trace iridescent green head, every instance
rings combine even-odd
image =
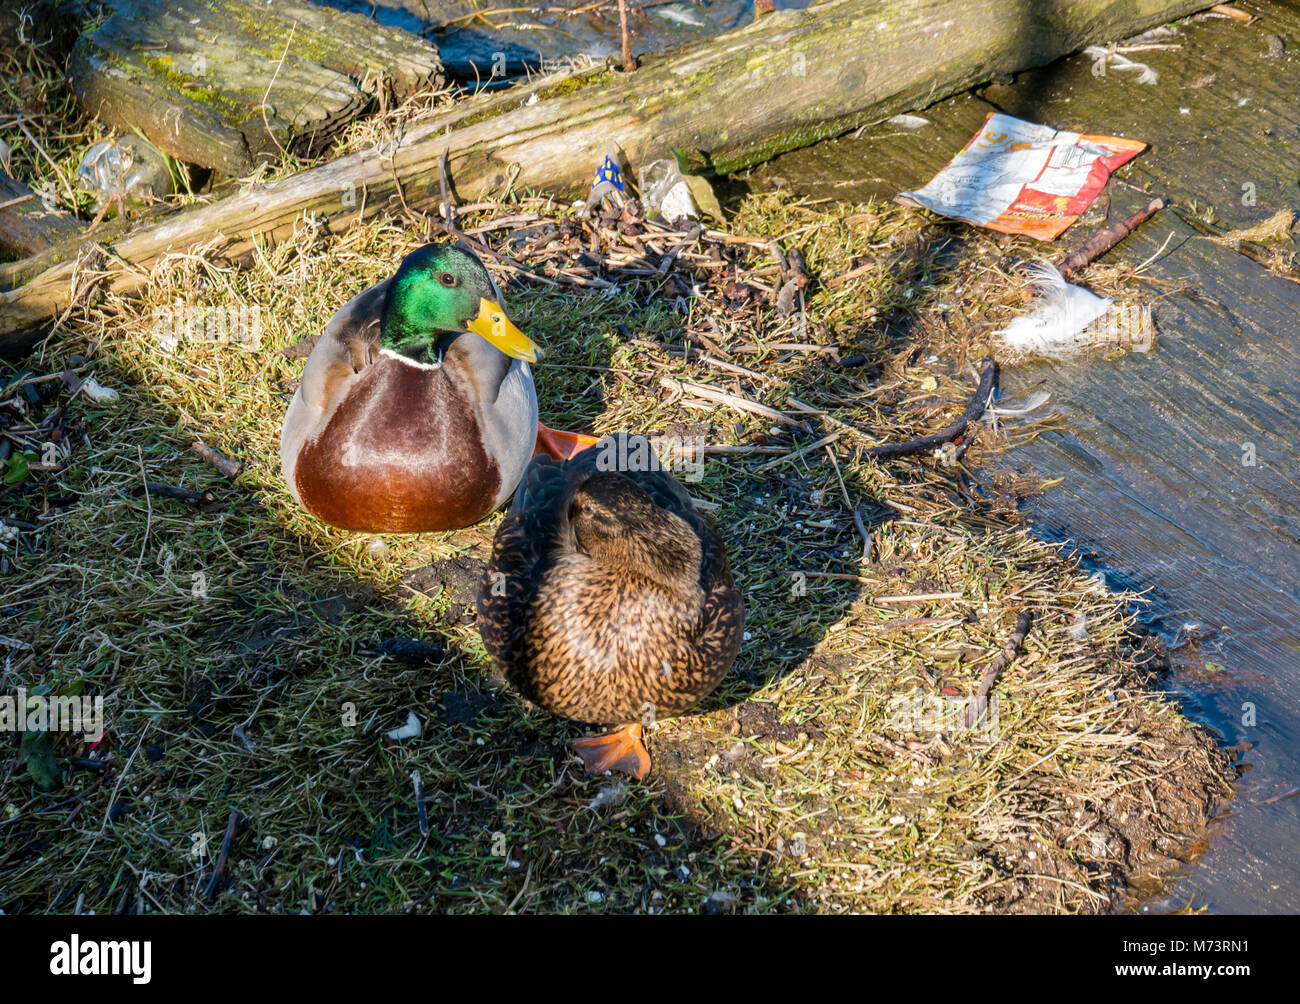
[[[489,274],[477,257],[460,245],[427,244],[405,257],[388,289],[381,324],[381,346],[418,362],[433,362],[441,358],[437,347],[446,333],[472,332],[482,337],[507,356],[532,362],[539,356],[538,347],[511,322],[499,302]]]

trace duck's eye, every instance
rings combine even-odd
[[[444,272],[439,275],[439,280],[442,285],[446,287],[452,287],[456,285],[456,278],[454,274],[449,272]]]

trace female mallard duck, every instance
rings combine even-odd
[[[562,464],[540,456],[528,466],[509,512],[498,531],[478,601],[479,628],[488,652],[523,695],[555,714],[583,722],[628,724],[609,735],[574,743],[589,771],[621,770],[643,779],[651,764],[641,739],[641,719],[682,713],[713,691],[734,661],[743,636],[744,606],[728,565],[722,541],[707,520],[695,511],[687,493],[669,474],[656,470],[617,470],[613,457],[651,456],[642,437],[630,437],[622,453],[609,437]]]
[[[500,303],[500,292],[482,263],[463,245],[429,244],[408,255],[395,274],[357,295],[336,313],[308,358],[299,387],[288,408],[281,435],[282,468],[292,496],[317,518],[344,529],[369,532],[406,532],[455,529],[478,521],[509,499],[536,447],[563,458],[591,439],[541,427],[530,364],[538,358],[539,348],[511,322]]]

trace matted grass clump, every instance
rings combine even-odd
[[[748,605],[747,639],[733,672],[698,714],[659,723],[648,733],[655,769],[646,783],[583,775],[565,745],[583,729],[529,707],[493,675],[473,625],[473,594],[499,515],[465,531],[404,537],[359,536],[328,529],[295,507],[280,479],[277,433],[302,363],[282,351],[318,331],[347,298],[390,272],[424,236],[424,220],[386,218],[333,238],[311,227],[236,272],[192,253],[161,262],[139,300],[106,299],[73,318],[24,370],[38,376],[74,366],[122,395],[101,404],[53,379],[0,397],[11,437],[58,440],[57,463],[21,479],[0,501],[15,528],[0,583],[8,655],[1,692],[37,687],[105,696],[108,738],[92,751],[77,736],[45,736],[63,779],[42,791],[14,735],[0,777],[0,905],[5,911],[462,912],[1099,911],[1124,907],[1193,852],[1215,801],[1227,793],[1225,756],[1157,693],[1161,646],[1137,630],[1130,606],[1021,526],[1015,501],[1040,486],[973,474],[952,456],[870,462],[864,448],[937,430],[965,407],[992,326],[1019,304],[1010,239],[976,235],[895,206],[809,207],[768,195],[745,198],[723,236],[668,231],[610,215],[595,229],[540,198],[492,206],[459,222],[521,265],[496,265],[514,319],[549,351],[536,373],[544,422],[596,434],[627,429],[708,445],[702,479],[686,485],[718,521]],[[969,729],[962,709],[1026,609],[1034,616],[1025,644],[993,686],[990,714]],[[765,241],[803,250],[813,281],[784,317],[773,305],[784,281]],[[220,308],[239,321],[242,344],[177,336],[175,318]],[[980,427],[955,456],[982,460],[1037,428],[1024,422]],[[196,437],[245,465],[231,484],[189,450]],[[142,490],[146,481],[212,494],[193,503]],[[413,713],[423,724],[418,738],[388,739]],[[424,789],[423,834],[412,772]]]

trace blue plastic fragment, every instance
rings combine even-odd
[[[610,184],[619,191],[623,193],[624,187],[619,166],[608,154],[597,168],[592,188],[596,188],[603,184]]]

